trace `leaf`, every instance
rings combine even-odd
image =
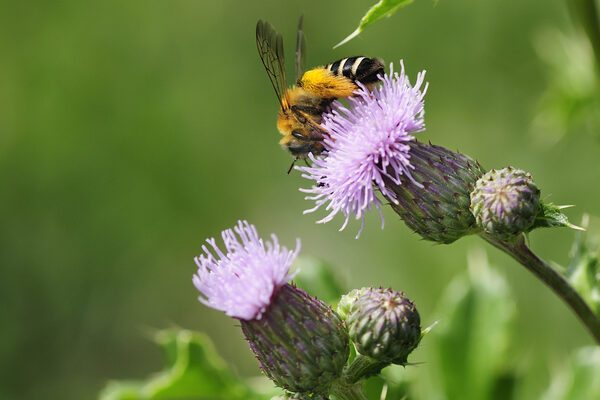
[[[326,303],[333,304],[338,302],[342,294],[346,292],[345,286],[341,283],[339,278],[336,274],[333,266],[320,259],[309,257],[304,257],[300,256],[293,266],[300,272],[294,277],[294,283],[300,288],[308,292],[317,297]]]
[[[488,266],[485,254],[483,250],[469,257],[469,275],[460,277],[451,282],[443,295],[439,308],[440,321],[427,342],[434,343],[439,359],[437,375],[438,387],[443,393],[438,393],[436,398],[469,400],[492,399],[514,399],[513,389],[516,378],[513,366],[509,364],[508,352],[512,337],[511,336],[516,313],[516,306],[507,284],[502,276]]]
[[[339,43],[334,46],[334,49],[346,43],[357,36],[367,27],[376,21],[384,17],[389,17],[398,9],[411,3],[414,0],[381,0],[370,8],[362,18],[357,29]]]
[[[568,227],[577,230],[584,230],[584,229],[570,223],[566,215],[561,212],[562,209],[569,208],[573,206],[558,206],[551,203],[541,203],[540,211],[538,213],[533,224],[528,231],[532,231],[533,229],[545,227]]]
[[[599,399],[600,397],[600,364],[600,348],[596,347],[587,347],[577,350],[566,363],[562,363],[561,368],[551,380],[551,384],[548,390],[542,398],[544,400],[578,400]]]
[[[256,399],[260,398],[243,382],[236,378],[219,355],[208,337],[203,334],[184,330],[165,330],[157,333],[154,340],[165,349],[168,365],[164,371],[153,375],[143,381],[119,381],[109,382],[100,395],[100,400],[166,399],[175,399],[192,398],[200,400],[219,400]]]
[[[583,29],[588,38],[595,55],[598,71],[600,73],[600,22],[598,8],[598,3],[594,0],[575,0],[567,2],[571,9],[574,22],[579,24]]]
[[[566,274],[569,282],[583,298],[596,315],[600,316],[600,261],[599,257],[600,247],[600,243],[589,239],[586,232],[578,232],[575,239],[571,252],[571,259]],[[588,217],[584,216],[583,226],[587,227],[588,221]]]
[[[540,97],[531,131],[535,136],[537,145],[546,147],[554,145],[568,134],[576,134],[580,135],[586,133],[597,135],[600,130],[600,113],[597,112],[600,106],[600,81],[594,58],[594,52],[585,35],[574,32],[567,34],[554,28],[539,31],[534,37],[534,48],[543,62],[545,62],[548,79],[545,91]]]

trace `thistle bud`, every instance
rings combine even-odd
[[[518,237],[521,233],[526,232],[533,224],[540,209],[540,191],[534,183],[530,174],[518,169],[509,167],[499,170],[492,170],[483,175],[477,182],[471,196],[471,212],[475,217],[477,225],[487,233],[505,240],[510,240]]]
[[[369,288],[361,289],[362,293],[351,303],[346,321],[348,326],[350,337],[355,344],[359,353],[378,361],[397,364],[405,364],[408,356],[417,346],[421,338],[420,316],[415,306],[404,294],[388,289],[379,289]]]
[[[364,287],[360,289],[354,289],[348,293],[342,296],[338,302],[336,310],[338,315],[344,320],[346,320],[354,304],[358,298],[366,292],[371,289]]]
[[[470,211],[470,194],[478,178],[485,172],[478,162],[463,154],[455,153],[440,146],[424,144],[416,141],[409,144],[410,148],[410,161],[413,168],[411,172],[400,177],[400,184],[389,183],[388,187],[394,192],[395,197],[389,197],[390,205],[410,229],[419,234],[423,239],[448,244],[466,235],[474,233],[478,230],[473,216]]]

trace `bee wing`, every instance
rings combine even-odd
[[[256,38],[258,53],[265,68],[278,98],[279,102],[282,107],[288,103],[283,101],[286,89],[285,68],[283,44],[282,36],[274,29],[272,25],[265,21],[259,20],[256,27]]]
[[[296,80],[298,81],[302,76],[304,69],[305,65],[306,49],[306,41],[305,36],[303,30],[303,13],[300,17],[298,27],[296,49]]]

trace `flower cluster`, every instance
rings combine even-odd
[[[259,237],[255,227],[244,221],[231,230],[225,230],[222,234],[227,253],[220,251],[213,238],[208,240],[218,259],[204,245],[203,254],[196,259],[200,270],[194,277],[194,283],[203,295],[200,300],[207,305],[240,320],[241,328],[264,373],[278,386],[289,392],[286,398],[327,398],[332,393],[347,398],[343,393],[354,390],[356,382],[375,374],[390,363],[405,364],[407,357],[421,340],[420,317],[413,303],[401,293],[390,290],[367,288],[352,292],[342,298],[338,313],[318,298],[309,295],[288,282],[291,277],[290,266],[297,254],[280,246],[274,234],[271,242],[265,242]],[[361,355],[347,367],[351,339]],[[261,298],[247,304],[253,295]]]
[[[317,204],[305,213],[324,208],[328,213],[320,222],[329,222],[340,212],[346,218],[340,230],[346,227],[351,216],[363,220],[357,238],[363,228],[365,212],[373,208],[379,210],[383,226],[378,191],[409,228],[425,239],[440,243],[450,243],[468,234],[477,233],[493,244],[525,259],[527,255],[516,240],[533,228],[543,210],[539,198],[540,192],[529,174],[512,168],[486,172],[478,162],[467,156],[438,146],[417,141],[414,134],[424,130],[424,72],[419,73],[415,85],[411,85],[401,63],[401,70],[381,77],[381,85],[373,88],[361,85],[347,106],[335,101],[330,111],[323,115],[323,126],[329,133],[323,144],[326,151],[318,157],[310,155],[312,166],[296,167],[304,177],[314,182],[310,189],[302,189]],[[196,260],[198,270],[192,281],[201,294],[200,301],[239,320],[243,332],[264,373],[278,386],[286,390],[288,399],[329,398],[330,393],[341,399],[364,398],[353,392],[365,378],[377,374],[389,364],[407,365],[407,358],[430,328],[421,331],[419,314],[414,304],[403,293],[388,289],[363,288],[351,292],[340,300],[337,312],[318,298],[310,296],[290,282],[294,275],[290,270],[300,248],[299,240],[294,251],[280,245],[274,234],[269,241],[262,241],[253,225],[241,220],[235,228],[223,231],[224,252],[211,237]],[[347,366],[351,342],[358,353]]]

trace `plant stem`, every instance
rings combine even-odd
[[[360,354],[359,353],[353,361],[352,364],[345,368],[344,372],[344,376],[349,382],[354,383],[362,379],[379,374],[381,370],[391,364],[388,362],[383,362],[377,361],[369,357]]]
[[[526,245],[523,236],[519,237],[517,241],[511,242],[505,241],[486,234],[480,234],[484,239],[497,248],[505,252],[515,259],[552,289],[571,309],[579,318],[586,327],[597,343],[600,345],[600,320],[583,299],[568,282],[564,277],[557,272],[549,265],[534,254]]]
[[[568,0],[567,2],[571,10],[574,15],[575,23],[580,25],[591,43],[595,58],[596,70],[600,75],[600,17],[596,0]]]
[[[361,382],[353,384],[350,383],[344,379],[340,379],[332,384],[330,389],[330,393],[336,396],[340,400],[368,400],[363,388],[363,383]]]

